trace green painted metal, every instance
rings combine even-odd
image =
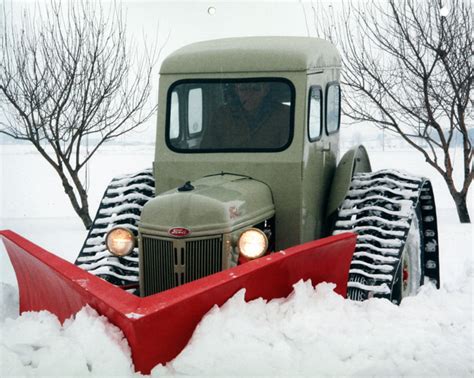
[[[273,217],[275,210],[271,190],[266,184],[247,177],[225,174],[220,174],[215,176],[205,177],[192,182],[186,189],[173,189],[161,194],[148,202],[141,215],[140,228],[142,233],[159,236],[170,237],[169,230],[173,227],[180,227],[189,231],[189,237],[198,237],[215,234],[227,234]]]
[[[235,38],[221,39],[195,43],[184,47],[169,55],[162,63],[160,74],[200,73],[213,73],[222,72],[229,73],[252,72],[281,72],[303,71],[309,73],[332,67],[340,68],[341,64],[340,56],[336,48],[328,41],[322,39],[305,37],[246,37],[242,38]]]
[[[338,165],[331,186],[331,190],[327,210],[328,218],[337,211],[348,191],[352,177],[355,173],[364,172],[371,172],[371,167],[369,158],[366,149],[361,145],[354,147],[345,153]]]

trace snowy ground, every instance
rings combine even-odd
[[[437,198],[440,235],[442,288],[424,287],[417,296],[407,299],[398,307],[386,301],[374,299],[361,303],[345,300],[333,293],[331,284],[322,284],[314,288],[308,283],[298,282],[291,297],[266,303],[260,299],[246,304],[240,292],[220,309],[214,308],[201,322],[187,348],[171,364],[154,368],[152,375],[223,375],[388,376],[449,376],[470,377],[474,376],[473,319],[473,226],[458,224],[452,202],[441,180],[414,151],[370,151],[373,169],[403,167],[412,173],[432,178]],[[61,326],[54,316],[46,312],[18,315],[18,293],[15,276],[2,246],[0,246],[0,376],[134,376],[129,348],[120,331],[90,309],[85,309]],[[73,215],[56,179],[29,146],[0,146],[0,229],[11,229],[70,261],[74,260],[86,234],[80,223]],[[152,147],[108,147],[100,153],[89,170],[91,203],[96,205],[108,181],[115,175],[148,167],[153,159]]]

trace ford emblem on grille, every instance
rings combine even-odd
[[[176,228],[172,228],[167,232],[171,235],[175,237],[184,237],[190,234],[190,230],[180,227],[174,227]]]

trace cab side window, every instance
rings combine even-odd
[[[322,130],[322,91],[321,87],[317,86],[312,86],[310,89],[309,99],[308,122],[308,135],[310,141],[315,141],[321,138]]]
[[[171,101],[170,124],[170,139],[176,139],[179,137],[180,131],[180,121],[179,100],[178,93],[174,90],[171,95]]]
[[[171,91],[169,99],[168,122],[168,137],[172,144],[186,148],[193,148],[200,143],[202,135],[204,119],[203,118],[203,89],[196,85],[191,86],[177,86]]]
[[[335,133],[339,130],[340,122],[340,102],[341,96],[339,83],[335,82],[328,84],[326,91],[326,130],[327,134],[331,134]]]
[[[202,88],[194,88],[189,91],[188,98],[188,131],[191,136],[194,136],[202,131],[203,123],[203,107]]]

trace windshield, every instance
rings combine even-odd
[[[181,152],[218,152],[231,151],[235,152],[256,151],[280,151],[284,149],[290,144],[293,132],[294,94],[294,88],[290,81],[283,79],[247,79],[243,80],[218,80],[180,81],[171,86],[168,94],[167,127],[166,137],[168,146],[173,150]]]

